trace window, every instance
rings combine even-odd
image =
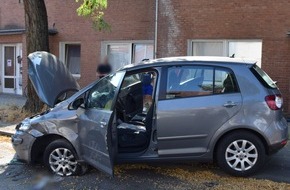
[[[100,80],[90,91],[88,96],[87,107],[88,108],[92,108],[110,110],[112,105],[112,102],[114,98],[116,91],[117,88],[121,79],[122,79],[124,73],[122,72],[118,72],[116,73],[108,76]]]
[[[218,94],[231,93],[239,92],[239,91],[234,75],[230,70],[224,69],[215,69],[215,73],[214,90],[214,94]]]
[[[133,56],[132,63],[139,63],[144,59],[153,59],[153,48],[154,50],[153,44],[133,44]]]
[[[80,77],[81,72],[80,69],[80,63],[81,45],[78,43],[60,43],[60,59],[67,67],[72,74],[76,77]]]
[[[223,51],[223,42],[197,42],[193,43],[193,55],[200,56],[223,56],[224,52]]]
[[[112,66],[113,71],[115,71],[129,64],[139,63],[144,59],[153,59],[153,52],[154,48],[153,43],[152,41],[140,41],[128,42],[124,41],[124,42],[120,41],[122,42],[103,42],[102,45],[102,57],[108,56],[109,62]]]
[[[245,58],[257,60],[257,65],[261,66],[262,50],[262,41],[260,40],[190,40],[189,46],[189,50],[188,54],[190,55],[197,56],[224,56],[228,57],[232,56],[241,58]]]
[[[230,70],[204,66],[179,66],[177,67],[169,67],[168,70],[167,80],[166,95],[166,99],[191,97],[207,95],[229,93],[233,93],[238,92],[238,87],[234,75]]]
[[[274,89],[278,88],[276,84],[276,82],[275,82],[269,77],[267,73],[257,66],[255,66],[251,68],[251,70],[253,73],[257,78],[265,87]]]
[[[181,98],[188,97],[205,95],[209,95],[213,93],[212,91],[213,81],[213,68],[211,67],[195,66],[183,66],[181,67],[172,67],[168,68],[168,70],[166,96],[167,99],[176,98]]]

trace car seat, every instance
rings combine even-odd
[[[151,133],[152,129],[153,106],[151,106],[148,111],[147,114],[138,114],[134,117],[133,117],[131,121],[127,122],[123,122],[117,126],[118,136],[118,140],[119,152],[124,152],[129,151],[134,152],[143,150],[148,146]]]
[[[234,82],[233,78],[231,74],[228,74],[228,75],[224,81],[223,83],[224,89],[223,88],[223,93],[232,93],[237,91],[237,88]]]

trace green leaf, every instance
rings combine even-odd
[[[77,2],[81,1],[82,2],[79,7],[76,11],[79,16],[88,17],[92,20],[93,26],[96,29],[100,31],[103,30],[110,30],[110,26],[104,19],[104,10],[108,9],[107,8],[107,0],[74,0]]]

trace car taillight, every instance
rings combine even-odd
[[[283,99],[281,95],[268,95],[270,96],[266,96],[265,99],[266,102],[270,109],[275,110],[277,110],[281,109],[281,108],[283,104]]]

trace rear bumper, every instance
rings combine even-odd
[[[275,153],[285,146],[287,144],[288,136],[288,124],[285,118],[283,117],[279,120],[275,121],[269,126],[267,128],[264,132],[268,140],[268,154],[272,154]]]
[[[283,140],[282,142],[275,144],[269,146],[268,153],[269,155],[273,154],[277,152],[281,149],[287,144],[288,140],[286,139],[287,140]]]

